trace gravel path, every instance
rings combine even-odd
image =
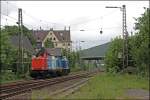
[[[129,89],[125,92],[125,96],[129,97],[130,98],[142,100],[150,100],[149,91],[141,89]]]

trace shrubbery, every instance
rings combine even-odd
[[[129,37],[128,39],[128,43],[129,49],[128,47],[129,52],[129,66],[136,68],[135,72],[143,76],[149,76],[149,72],[150,58],[149,56],[150,52],[149,50],[150,46],[149,42],[150,38],[149,24],[149,20],[150,14],[149,16],[150,10],[148,7],[142,15],[142,16],[136,19],[136,27],[137,33],[136,31],[135,35]],[[121,38],[117,37],[116,38],[112,40],[111,44],[106,55],[105,64],[106,62],[106,67],[108,72],[119,72],[123,70],[122,66],[122,62],[120,58],[118,57],[121,52],[122,55],[122,47],[123,43],[122,42],[123,40]],[[132,62],[131,64],[130,62],[131,60]]]

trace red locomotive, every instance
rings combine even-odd
[[[42,77],[42,78],[44,77],[65,75],[69,73],[70,71],[68,61],[66,58],[67,57],[63,57],[60,52],[61,52],[61,49],[60,48],[46,49],[42,48],[32,59],[31,68],[31,77],[35,78]],[[52,51],[53,49],[53,53]]]

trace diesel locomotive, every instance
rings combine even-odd
[[[64,75],[68,75],[70,71],[69,64],[69,63],[68,59],[64,56],[61,55],[61,49],[59,48],[50,48],[52,49],[41,48],[38,52],[37,54],[32,57],[31,65],[31,69],[30,73],[31,77],[36,78],[40,77],[44,78],[48,77],[52,77]]]

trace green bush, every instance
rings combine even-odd
[[[129,36],[128,41],[128,54],[129,66],[127,67],[131,67],[135,69],[134,71],[136,72],[133,72],[139,74],[137,75],[145,76],[149,77],[149,72],[150,58],[149,53],[150,55],[149,42],[150,38],[149,37],[150,32],[149,27],[149,22],[150,14],[149,16],[150,10],[148,7],[142,15],[142,16],[134,20],[138,21],[134,24],[136,24],[136,30],[139,30],[133,36]],[[120,70],[126,70],[122,68],[122,58],[120,59],[118,55],[121,53],[122,56],[123,46],[123,42],[121,38],[117,37],[111,41],[111,44],[106,54],[105,62],[106,64],[106,70],[109,72],[114,73],[122,71]]]
[[[8,71],[2,72],[0,78],[1,78],[1,82],[4,83],[11,82],[17,80],[21,79],[20,78],[12,72],[10,71],[12,70]]]

